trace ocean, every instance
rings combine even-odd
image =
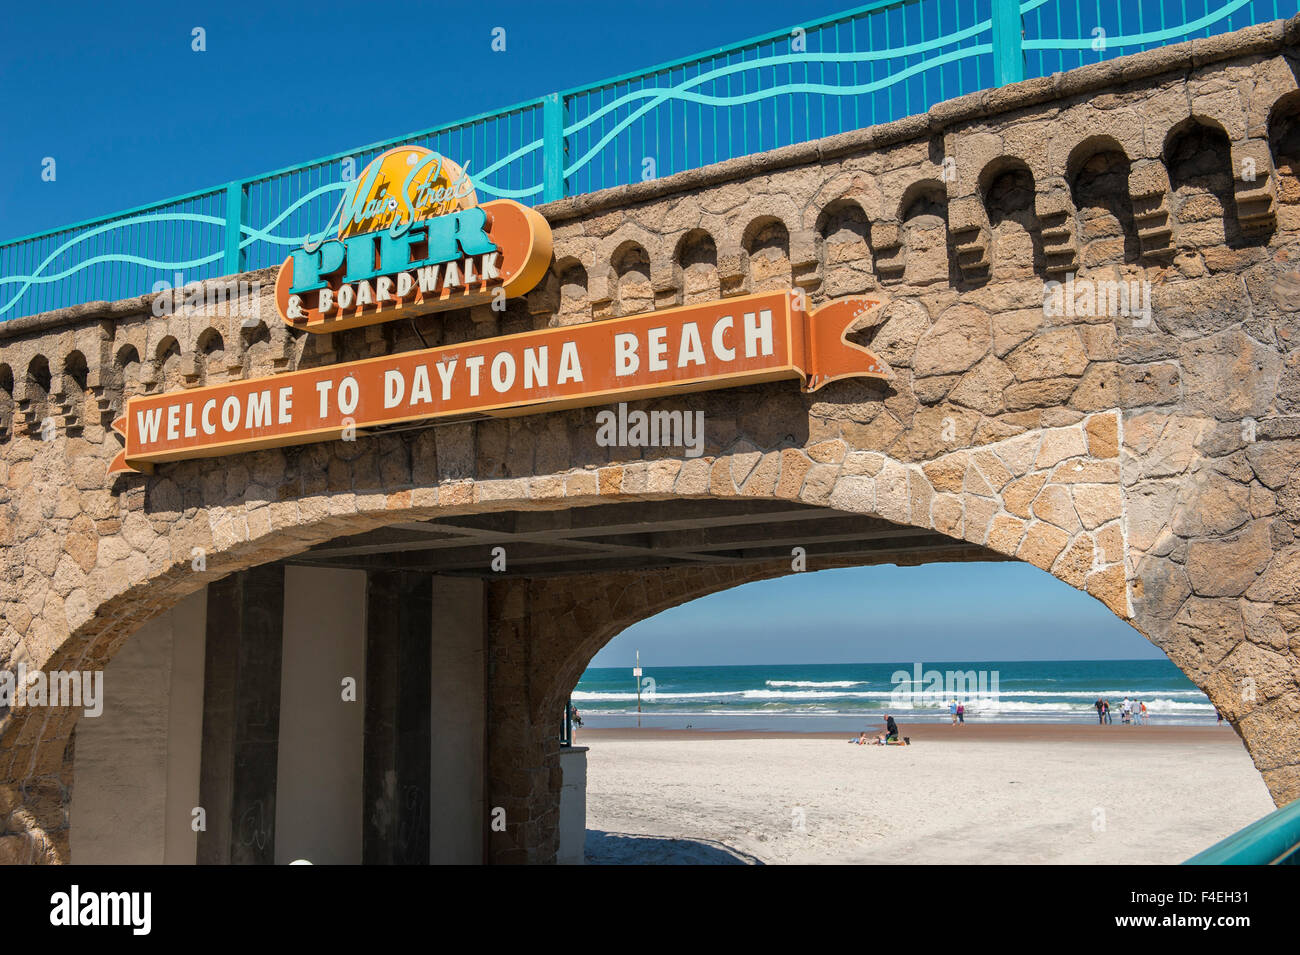
[[[1119,725],[1121,700],[1145,701],[1150,725],[1214,724],[1217,714],[1206,696],[1169,660],[1157,660],[1019,661],[655,667],[643,661],[640,721],[644,727],[802,731],[857,731],[878,726],[888,712],[900,722],[949,722],[949,701],[955,697],[965,704],[967,722],[1096,723],[1095,701],[1099,696],[1111,702],[1114,723]],[[587,669],[570,698],[588,728],[637,726],[637,682],[630,667]]]

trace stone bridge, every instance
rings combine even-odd
[[[1095,597],[1165,652],[1232,722],[1278,804],[1300,793],[1300,106],[1297,17],[940,103],[923,116],[540,207],[555,232],[555,261],[544,283],[501,313],[482,307],[321,336],[292,331],[275,317],[269,272],[246,275],[254,308],[236,309],[214,297],[168,313],[150,296],[26,317],[0,324],[0,669],[96,670],[154,640],[162,709],[124,699],[115,732],[170,745],[183,704],[195,753],[165,752],[167,781],[188,758],[191,779],[165,798],[166,858],[269,862],[270,806],[287,799],[286,749],[279,675],[306,665],[264,611],[292,601],[297,575],[365,572],[365,860],[419,859],[422,838],[458,840],[489,861],[553,861],[557,851],[561,778],[558,734],[564,700],[594,653],[628,624],[701,595],[791,570],[791,548],[805,546],[810,567],[1000,558],[1026,561]],[[848,293],[877,292],[889,302],[853,334],[893,367],[892,382],[841,381],[808,396],[787,382],[657,400],[641,407],[704,411],[704,454],[598,446],[594,409],[460,423],[162,466],[150,475],[105,476],[121,442],[108,426],[128,397],[756,292],[802,289],[813,305]],[[64,862],[95,857],[79,826],[108,828],[118,808],[82,804],[112,798],[79,708],[30,704],[0,710],[0,861]],[[429,748],[467,763],[463,796],[429,795]],[[199,711],[176,689],[185,627],[199,632]],[[439,673],[478,674],[443,684],[465,719],[412,714],[402,701],[437,695]],[[456,802],[461,833],[428,833],[431,799]],[[200,804],[209,818],[194,847],[189,808]],[[435,646],[406,646],[432,620]],[[505,546],[507,570],[489,567],[495,546]]]

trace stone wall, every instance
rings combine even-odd
[[[437,515],[691,497],[791,499],[949,534],[958,558],[975,546],[1030,562],[1095,596],[1164,650],[1234,723],[1278,802],[1300,797],[1300,546],[1294,539],[1300,515],[1300,179],[1300,94],[1295,80],[1300,17],[939,103],[924,116],[541,207],[554,226],[556,259],[543,285],[499,314],[483,307],[319,337],[291,331],[273,317],[269,272],[241,277],[262,283],[259,317],[215,305],[156,316],[152,297],[84,306],[0,324],[0,666],[102,667],[141,624],[208,582],[342,535]],[[804,290],[811,303],[872,290],[890,303],[856,333],[895,369],[891,383],[838,382],[809,397],[787,383],[667,399],[653,404],[706,412],[706,454],[694,459],[596,446],[594,408],[161,466],[153,476],[104,477],[119,442],[106,427],[129,394],[155,392],[789,286]],[[499,862],[553,859],[560,777],[552,740],[558,705],[597,648],[627,624],[674,603],[783,569],[750,567],[491,585],[490,797],[511,819],[492,850]],[[66,861],[74,713],[45,706],[0,715],[0,861]],[[1075,290],[1137,283],[1137,308],[1044,309],[1046,282],[1069,281]]]

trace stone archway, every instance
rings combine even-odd
[[[578,465],[558,471],[476,479],[456,470],[468,463],[474,428],[441,429],[358,444],[259,453],[214,478],[195,462],[147,479],[121,523],[104,529],[80,513],[34,546],[62,545],[53,562],[55,579],[95,555],[85,583],[105,589],[93,606],[86,587],[61,595],[53,582],[43,613],[28,621],[32,634],[69,633],[28,665],[54,670],[104,666],[139,624],[218,576],[300,553],[315,544],[404,521],[459,514],[589,506],[628,500],[720,499],[787,500],[881,518],[899,526],[929,529],[952,539],[955,557],[978,549],[1030,562],[1097,598],[1163,648],[1235,723],[1278,801],[1288,798],[1287,763],[1291,742],[1277,725],[1277,686],[1260,682],[1276,652],[1242,640],[1246,625],[1237,593],[1187,596],[1166,622],[1160,615],[1172,585],[1160,572],[1129,578],[1126,537],[1133,521],[1121,476],[1122,422],[1117,412],[1101,412],[1078,421],[908,463],[835,437],[794,442],[789,434],[764,447],[740,429],[712,436],[706,456]],[[789,572],[785,563],[606,575],[575,590],[571,578],[508,580],[492,585],[489,637],[498,665],[512,672],[520,691],[491,700],[490,720],[513,729],[489,755],[502,804],[518,823],[494,841],[493,857],[503,861],[548,859],[557,787],[553,729],[559,704],[595,650],[626,625],[672,605],[750,580]],[[7,717],[0,749],[7,754],[9,821],[4,844],[15,861],[66,859],[69,746],[78,713],[48,708],[16,709]],[[1188,556],[1190,586],[1204,589],[1202,573],[1211,573],[1221,591],[1243,586],[1259,531],[1227,534],[1204,555],[1198,542]],[[1208,477],[1204,494],[1179,503],[1166,535],[1201,531],[1184,523],[1197,513],[1222,514],[1213,496],[1236,493]],[[805,416],[813,403],[794,394],[772,396],[748,388],[740,403],[791,423],[792,404]],[[515,457],[526,447],[540,454],[553,425],[539,419],[502,428]],[[496,442],[479,434],[477,471]],[[1239,680],[1255,679],[1256,701],[1241,697]],[[575,411],[566,424],[571,434],[591,428]],[[1252,574],[1251,587],[1270,587],[1275,577]],[[715,409],[735,404],[734,396],[705,399]],[[1224,640],[1233,644],[1226,660],[1214,656]],[[40,448],[33,464],[55,449]],[[279,476],[279,489],[261,482]]]
[[[153,315],[150,298],[93,304],[0,324],[0,670],[102,668],[142,623],[224,575],[289,557],[335,537],[446,515],[567,508],[617,500],[778,499],[870,515],[1034,564],[1096,597],[1163,649],[1233,722],[1278,803],[1300,797],[1300,543],[1300,434],[1296,186],[1292,168],[1269,157],[1286,155],[1285,121],[1295,93],[1295,20],[1227,35],[1210,50],[1170,46],[1057,78],[949,102],[913,119],[542,207],[555,232],[556,273],[499,317],[472,309],[316,338],[227,316]],[[896,372],[889,385],[836,382],[809,397],[788,382],[668,399],[653,407],[702,411],[708,424],[702,457],[597,446],[593,410],[457,424],[348,442],[163,465],[153,476],[105,477],[119,444],[107,428],[126,391],[180,390],[194,383],[200,335],[212,328],[228,349],[204,374],[227,381],[618,314],[670,305],[698,292],[689,270],[702,268],[723,298],[761,288],[799,288],[816,307],[847,286],[887,296],[890,303],[854,333]],[[548,859],[547,706],[582,669],[583,645],[530,654],[519,608],[555,601],[597,641],[614,598],[566,604],[558,584],[497,583],[502,664],[528,674],[507,699],[519,722],[521,821],[496,852],[498,859]],[[0,861],[66,861],[74,710],[23,706],[0,714]],[[981,177],[1012,160],[1028,168],[1012,204],[1027,222],[1030,180],[1049,279],[1092,289],[1089,308],[1044,309],[1049,285],[1026,270],[1003,271]],[[1234,171],[1251,157],[1260,176],[1213,183],[1235,201],[1206,205],[1172,183],[1161,144],[1192,113],[1215,124],[1216,169]],[[661,572],[613,586],[632,616],[690,597],[700,585]],[[850,206],[863,209],[856,248],[820,233]],[[1114,135],[1105,164],[1084,160],[1100,127]],[[1087,210],[1131,209],[1133,222]],[[1119,282],[1139,295],[1115,307]],[[1251,96],[1224,95],[1249,76]]]

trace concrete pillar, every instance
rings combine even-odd
[[[103,709],[99,717],[82,716],[77,725],[70,841],[74,864],[153,864],[194,862],[196,837],[190,826],[191,810],[198,805],[198,755],[201,714],[205,595],[200,590],[167,613],[146,622],[127,642],[103,671]]]
[[[266,565],[226,577],[208,587],[202,753],[200,796],[207,816],[206,831],[199,835],[198,860],[200,864],[271,864],[274,859],[284,595],[284,566]]]
[[[487,585],[488,709],[488,813],[501,811],[502,829],[489,828],[488,860],[494,864],[554,863],[558,849],[561,778],[559,737],[563,698],[544,704],[551,669],[543,642],[547,626],[559,626],[556,621],[573,619],[571,583],[517,579],[491,582]]]
[[[368,572],[366,626],[362,857],[365,864],[428,864],[430,847],[430,724],[432,592],[431,575],[405,572]]]
[[[165,863],[194,865],[197,858],[198,833],[193,829],[194,809],[201,806],[200,788],[207,594],[205,588],[184,600],[172,610],[171,696],[169,704],[166,787],[166,840]]]
[[[432,597],[431,734],[431,819],[429,857],[434,864],[478,864],[484,860],[486,828],[484,798],[486,730],[486,694],[484,610],[485,587],[481,579],[434,576]]]
[[[285,569],[283,661],[281,683],[275,830],[275,862],[282,865],[303,858],[313,863],[358,864],[362,863],[363,761],[366,615],[366,576],[365,572],[292,566]],[[352,680],[350,700],[344,700],[344,679]]]

